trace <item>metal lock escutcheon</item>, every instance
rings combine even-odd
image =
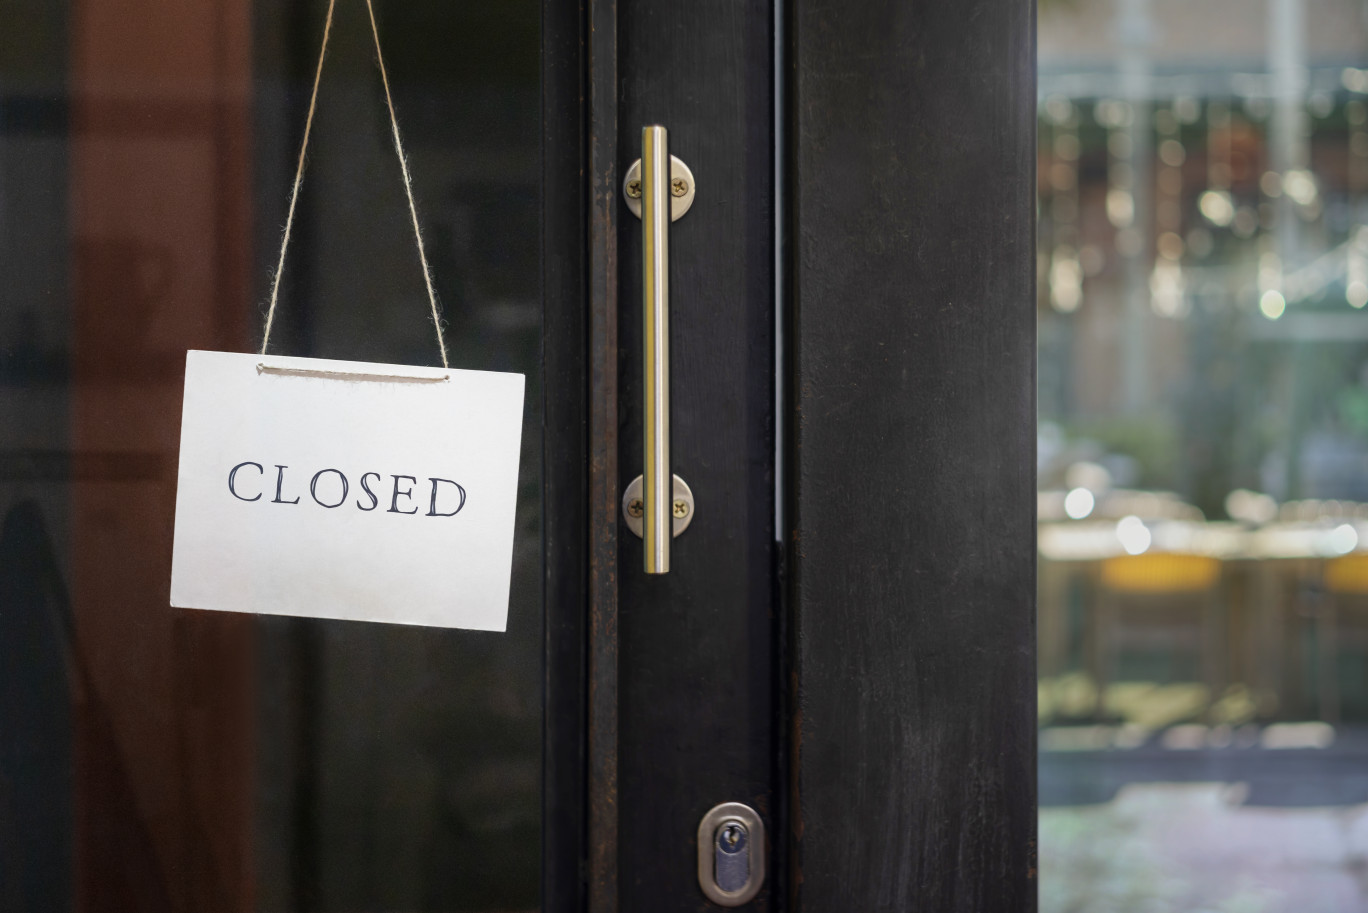
[[[755,897],[763,884],[766,843],[763,822],[753,808],[741,803],[729,802],[713,807],[700,822],[697,838],[698,880],[704,895],[715,904],[725,907],[739,907]]]

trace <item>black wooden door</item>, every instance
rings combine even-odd
[[[172,910],[327,909],[529,910],[536,904],[535,845],[542,834],[541,909],[592,912],[704,910],[694,837],[703,814],[721,802],[744,802],[764,820],[768,877],[752,909],[812,911],[1028,911],[1033,907],[1033,7],[1014,0],[535,0],[494,4],[396,1],[375,4],[455,352],[453,365],[525,372],[529,379],[523,479],[543,492],[521,500],[509,633],[503,635],[174,611],[166,603],[184,350],[253,348],[318,53],[325,0],[221,0],[216,4],[28,1],[0,20],[0,71],[0,199],[0,275],[0,511],[0,616],[18,639],[0,646],[0,783],[26,784],[15,815],[0,806],[0,851],[0,896],[39,882],[41,908]],[[396,363],[432,358],[407,218],[371,57],[367,4],[339,3],[286,289],[281,351]],[[620,504],[642,465],[641,234],[621,189],[646,124],[662,124],[696,179],[694,207],[672,229],[673,470],[692,486],[696,510],[666,576],[648,577]],[[543,731],[537,739],[537,634],[544,633]],[[540,215],[540,305],[530,238]],[[540,60],[540,182],[535,77]]]
[[[745,802],[768,829],[766,880],[751,910],[1034,910],[1034,65],[1033,6],[1004,0],[836,5],[809,0],[588,0],[580,11],[550,2],[544,19],[547,506],[547,814],[543,895],[548,910],[714,910],[699,888],[695,837],[701,817],[718,802]],[[643,467],[642,223],[627,209],[622,183],[650,124],[663,125],[696,180],[694,205],[670,230],[673,470],[693,489],[693,524],[675,540],[669,573],[644,574],[642,542],[624,524],[621,496]],[[556,687],[581,675],[582,692]],[[581,187],[574,202],[556,188]]]
[[[700,820],[711,807],[728,800],[748,804],[774,827],[779,726],[777,717],[774,438],[775,397],[773,20],[767,1],[679,3],[653,2],[618,4],[616,142],[596,136],[622,176],[641,153],[641,127],[658,123],[669,129],[670,151],[690,167],[696,182],[693,208],[671,226],[670,265],[673,471],[691,486],[696,502],[692,524],[674,541],[670,572],[651,576],[643,571],[643,543],[620,522],[620,489],[642,472],[644,411],[641,223],[625,206],[620,177],[601,186],[617,228],[617,354],[616,495],[607,522],[616,527],[617,607],[616,645],[617,669],[617,854],[620,909],[693,910],[706,904],[698,883],[693,843]],[[768,909],[767,890],[753,904]]]
[[[620,174],[641,154],[641,126],[660,123],[669,129],[671,151],[692,169],[697,184],[693,207],[671,227],[670,254],[673,466],[695,494],[694,522],[674,542],[670,572],[656,576],[643,573],[642,540],[618,526],[619,891],[622,910],[694,910],[702,904],[692,850],[701,816],[722,801],[744,802],[773,822],[777,739],[774,610],[774,297],[772,28],[769,2],[621,3],[617,162]],[[643,444],[642,243],[640,222],[623,207],[618,193],[619,487],[641,473]],[[763,894],[754,907],[768,908]]]

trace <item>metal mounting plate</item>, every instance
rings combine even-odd
[[[676,221],[689,211],[694,200],[695,192],[695,180],[690,168],[676,156],[670,155],[672,184],[671,201],[671,221]],[[629,168],[623,183],[623,193],[625,202],[630,211],[637,217],[641,217],[640,181],[641,167],[641,160],[637,159]],[[681,195],[674,192],[673,182],[684,181],[684,191]]]
[[[694,498],[688,484],[677,475],[673,475],[672,496],[674,515],[672,522],[672,537],[677,537],[688,528],[692,521],[695,510]],[[622,512],[626,525],[639,539],[643,534],[642,497],[643,479],[639,474],[628,486],[622,498]]]

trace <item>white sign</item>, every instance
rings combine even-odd
[[[187,355],[170,601],[177,607],[386,622],[505,631],[511,570],[524,390],[524,375],[190,350]]]

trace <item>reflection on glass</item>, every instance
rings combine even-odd
[[[182,370],[186,348],[255,349],[279,239],[327,3],[231,0],[210,4],[15,1],[0,8],[0,536],[0,908],[8,910],[534,910],[538,905],[541,737],[539,155],[539,5],[521,0],[493,5],[376,1],[376,9],[454,366],[523,372],[528,377],[518,525],[507,635],[173,610],[167,604]],[[277,353],[434,365],[438,356],[363,5],[339,2],[272,344]]]
[[[1368,27],[1359,4],[1342,0],[1282,0],[1172,4],[1148,0],[1041,2],[1039,142],[1039,551],[1040,854],[1042,911],[1368,910],[1368,890],[1359,873],[1368,861],[1368,431]]]

